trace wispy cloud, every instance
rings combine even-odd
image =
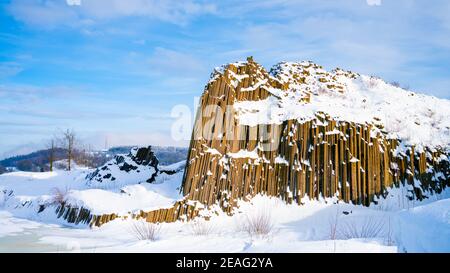
[[[52,28],[57,26],[78,24],[79,17],[76,11],[72,9],[63,1],[51,1],[43,0],[45,1],[23,0],[13,0],[7,8],[7,9],[14,17],[16,19],[34,27]]]
[[[14,76],[23,71],[23,67],[18,63],[14,62],[0,62],[0,79],[9,77]]]
[[[246,1],[243,8],[235,9],[227,2],[222,8],[231,12],[223,12],[228,16],[240,18],[242,23],[237,32],[232,28],[226,29],[223,35],[230,37],[232,49],[228,55],[242,58],[244,54],[251,54],[267,65],[271,65],[280,60],[312,60],[330,69],[337,66],[367,74],[380,75],[388,80],[395,80],[408,83],[414,89],[422,86],[417,75],[428,75],[427,81],[441,82],[450,76],[442,67],[434,67],[434,73],[429,70],[431,63],[449,62],[450,31],[447,27],[450,10],[448,1],[438,1],[427,7],[427,2],[415,1],[371,1],[370,5],[362,0],[336,1]],[[448,91],[439,86],[438,89],[429,93],[439,95]],[[251,12],[258,8],[257,15]]]
[[[50,126],[55,125],[52,123],[48,123],[36,121],[35,120],[29,121],[8,121],[0,120],[0,126],[22,127],[33,127],[46,126]]]
[[[94,24],[97,21],[111,20],[123,17],[135,16],[164,21],[179,24],[185,24],[194,17],[203,14],[214,13],[216,9],[215,5],[203,2],[190,0],[183,1],[171,0],[164,1],[154,0],[129,0],[125,1],[121,0],[70,0],[65,1],[57,0],[44,0],[40,1],[30,0],[12,0],[8,8],[11,14],[18,20],[26,23],[31,26],[49,28],[54,28],[60,26],[82,26]]]
[[[190,54],[164,48],[156,47],[152,55],[149,59],[149,67],[151,67],[153,71],[166,74],[167,75],[173,74],[180,75],[198,75],[199,72],[206,72],[206,67],[204,63],[199,59]]]
[[[39,101],[47,100],[50,98],[66,98],[75,96],[83,91],[78,89],[64,86],[41,86],[21,84],[10,84],[6,85],[4,84],[0,86],[0,97],[4,100],[2,101],[11,100],[17,103],[31,103]]]

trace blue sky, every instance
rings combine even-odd
[[[194,98],[200,96],[213,68],[222,64],[244,59],[249,55],[268,68],[280,61],[312,60],[328,69],[339,67],[365,74],[380,76],[388,81],[397,81],[413,90],[450,100],[450,1],[380,0],[317,1],[297,0],[219,1],[89,0],[0,0],[0,157],[43,147],[45,140],[52,137],[58,129],[73,128],[84,142],[101,148],[107,138],[109,145],[137,144],[186,145],[187,142],[176,142],[170,138],[170,127],[174,120],[170,114],[174,105],[183,104],[193,108]]]

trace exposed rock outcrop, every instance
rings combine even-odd
[[[301,204],[304,198],[317,199],[336,196],[341,200],[367,206],[386,195],[390,187],[406,186],[410,199],[423,199],[450,186],[449,148],[450,128],[448,121],[449,102],[402,90],[377,79],[338,69],[328,72],[312,62],[290,63],[284,62],[277,65],[268,72],[251,58],[245,62],[233,63],[214,70],[201,98],[182,184],[182,191],[185,197],[184,202],[177,202],[173,208],[148,212],[137,216],[152,222],[170,222],[183,217],[189,219],[195,216],[201,210],[217,204],[226,212],[232,212],[239,199],[247,200],[259,193],[280,197],[287,202]],[[426,108],[434,103],[441,105],[440,109]],[[435,118],[437,114],[444,116],[444,120]],[[416,115],[414,111],[421,112],[421,116]]]
[[[317,107],[318,111],[306,112],[313,101],[327,93],[338,97],[351,91],[347,83],[358,79],[359,75],[339,69],[330,74],[311,62],[289,64],[284,62],[275,66],[270,74],[250,58],[246,63],[231,64],[214,73],[200,101],[201,114],[198,115],[182,187],[186,198],[210,205],[217,203],[226,211],[231,211],[238,199],[247,199],[259,193],[280,197],[288,202],[302,203],[302,198],[338,197],[346,202],[368,205],[377,197],[384,196],[389,188],[407,183],[411,185],[411,198],[424,199],[427,193],[439,192],[450,183],[449,166],[447,147],[422,147],[416,150],[414,145],[403,144],[401,139],[390,136],[378,118],[374,116],[370,122],[361,123],[334,117]],[[299,102],[298,107],[305,107],[305,116],[294,113],[291,118],[289,109],[282,109],[288,103]],[[277,107],[271,112],[261,108],[260,101],[271,107],[274,103]],[[275,117],[256,119],[268,114],[275,114]]]
[[[132,148],[128,155],[118,155],[104,165],[98,168],[87,176],[88,183],[92,185],[97,184],[103,184],[113,182],[115,181],[121,184],[137,183],[146,182],[150,183],[154,182],[156,177],[158,174],[158,160],[152,151],[150,146],[148,147],[136,148]]]
[[[128,195],[134,194],[128,192],[127,184],[146,183],[158,183],[157,179],[161,179],[160,183],[165,180],[174,175],[182,174],[185,168],[185,162],[180,162],[166,166],[159,166],[159,162],[149,146],[145,148],[132,148],[129,154],[125,155],[117,155],[110,161],[103,166],[98,168],[93,172],[88,174],[86,178],[90,186],[94,188],[117,188],[121,190],[119,194]],[[56,217],[64,220],[69,223],[77,225],[82,224],[93,226],[99,226],[116,219],[137,218],[144,218],[152,222],[174,221],[181,218],[185,217],[193,211],[195,206],[187,205],[188,200],[182,200],[174,203],[172,207],[149,212],[139,211],[131,211],[122,214],[116,213],[101,214],[92,210],[83,201],[78,199],[78,196],[73,198],[66,198],[58,203],[45,203],[39,207],[38,214],[49,208],[55,209]]]

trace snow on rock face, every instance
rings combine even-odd
[[[254,100],[238,101],[233,105],[237,111],[239,122],[244,125],[254,126],[260,124],[279,124],[284,121],[296,119],[300,121],[314,119],[316,113],[321,112],[328,114],[332,119],[363,124],[369,123],[381,125],[390,138],[400,139],[407,145],[414,145],[418,147],[448,147],[450,143],[450,101],[408,91],[385,82],[379,78],[362,75],[340,69],[336,69],[331,72],[326,72],[320,65],[309,62],[282,62],[274,66],[269,73],[272,84],[263,87],[273,95],[261,100]],[[253,85],[253,87],[260,87],[263,79]],[[212,79],[218,79],[217,74]],[[272,87],[278,85],[284,88]]]
[[[383,197],[387,189],[407,183],[413,190],[411,198],[421,200],[449,186],[448,149],[450,138],[450,101],[410,92],[386,83],[380,79],[338,69],[329,72],[313,62],[281,62],[268,71],[248,57],[247,62],[232,63],[214,71],[201,97],[195,128],[203,128],[194,130],[188,161],[182,186],[183,193],[187,199],[202,202],[209,207],[219,201],[223,209],[229,212],[236,204],[236,200],[260,193],[280,197],[288,203],[294,202],[300,204],[305,196],[312,199],[337,196],[342,200],[368,206],[378,198]],[[222,194],[230,188],[234,189],[226,194]],[[217,109],[213,115],[211,109]]]
[[[169,207],[173,204],[174,200],[148,189],[141,185],[130,185],[123,188],[120,193],[111,192],[98,189],[91,189],[80,191],[71,191],[66,198],[66,203],[76,207],[81,207],[89,209],[92,214],[99,215],[113,213],[120,215],[125,215],[130,212],[141,209],[146,210],[157,209],[163,207]]]
[[[94,171],[86,176],[87,182],[90,185],[101,183],[108,183],[113,182],[122,185],[146,182],[150,183],[154,182],[158,172],[158,160],[152,151],[150,146],[147,148],[133,148],[128,155],[119,155]]]

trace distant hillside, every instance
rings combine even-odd
[[[0,173],[6,172],[6,167],[12,167],[22,171],[43,171],[48,169],[47,165],[49,162],[49,148],[44,150],[40,150],[29,154],[16,156],[4,159],[0,161]],[[62,148],[56,148],[54,153],[55,161],[63,159],[66,157],[66,150]]]
[[[7,168],[13,168],[22,171],[34,171],[38,172],[43,171],[48,171],[49,157],[49,149],[41,150],[28,154],[7,158],[0,161],[0,174],[8,171]],[[134,146],[120,146],[118,147],[113,147],[106,151],[96,151],[85,154],[78,153],[76,160],[80,164],[95,168],[104,164],[114,156],[120,154],[128,154],[133,147]],[[157,157],[161,165],[167,165],[181,161],[186,159],[188,148],[182,147],[167,147],[153,146],[152,149]],[[55,161],[66,159],[66,150],[58,147],[55,151]]]
[[[187,159],[188,149],[187,147],[169,147],[153,146],[152,149],[153,150],[161,165],[167,165],[182,161]]]
[[[161,165],[167,165],[182,161],[182,160],[186,160],[188,151],[188,147],[174,147],[170,146],[168,147],[158,146],[152,146],[152,150],[155,154],[158,160]],[[119,154],[128,154],[134,146],[120,146],[114,147],[109,149],[106,153],[112,156]]]

